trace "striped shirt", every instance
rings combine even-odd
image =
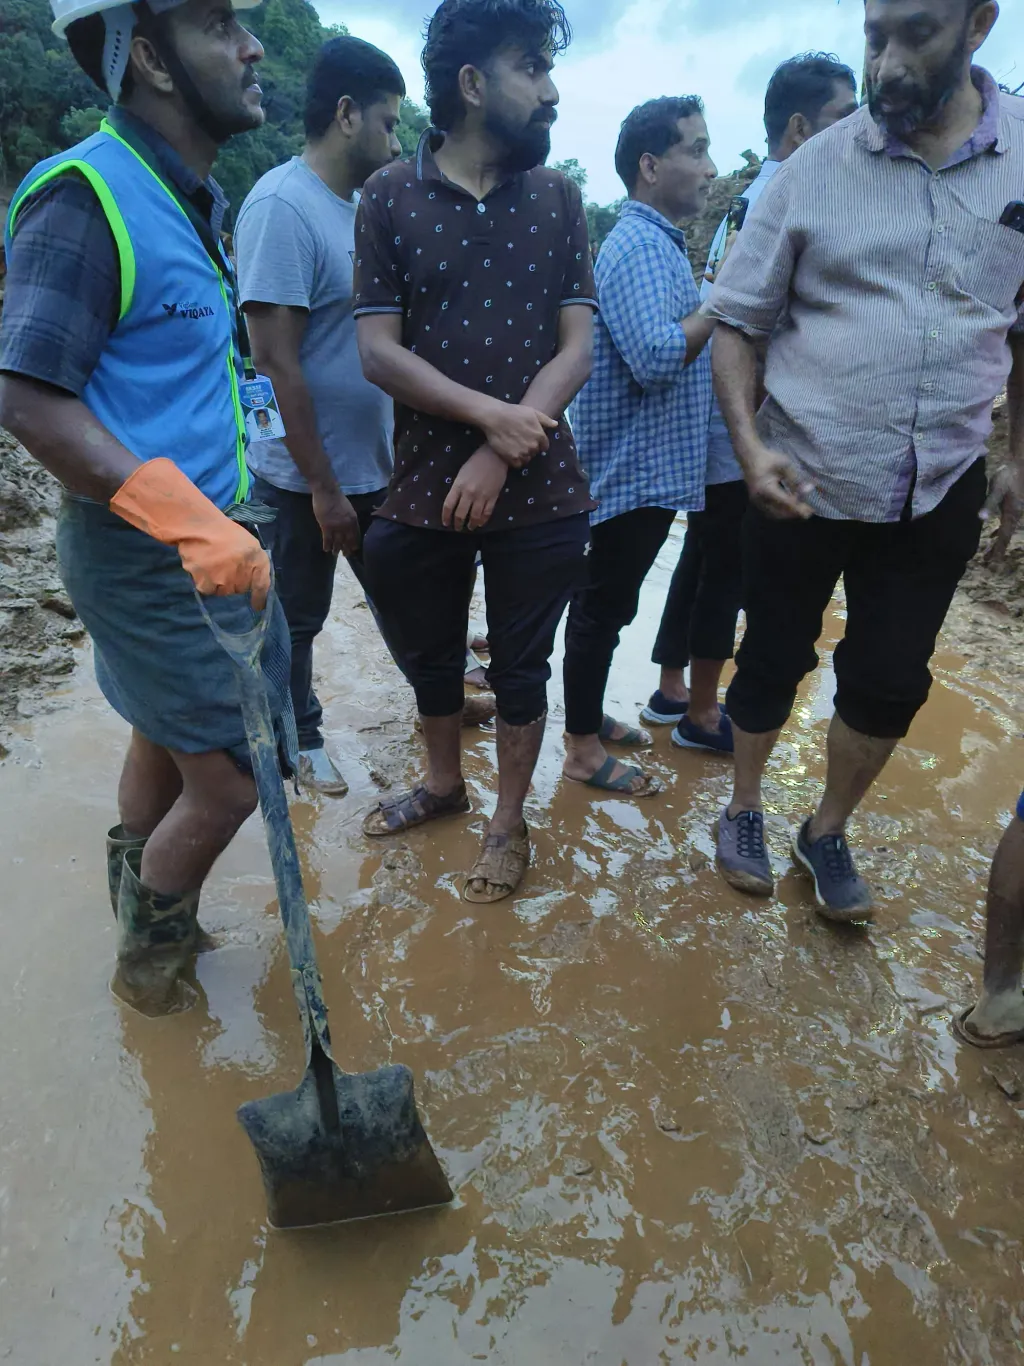
[[[914,518],[931,511],[985,448],[994,403],[1012,366],[1007,333],[1024,319],[1024,236],[998,222],[1007,204],[1024,198],[1024,100],[1000,94],[989,75],[977,68],[973,76],[986,104],[981,124],[967,144],[936,172],[901,144],[888,144],[866,108],[807,142],[778,170],[744,228],[704,309],[707,314],[756,337],[769,338],[765,379],[768,397],[757,418],[765,444],[786,453],[817,486],[808,500],[816,514],[828,518],[882,522],[899,520],[908,501]]]
[[[699,307],[699,297],[686,249],[685,235],[652,207],[629,199],[599,254],[595,272],[600,309],[596,328],[592,376],[576,402],[572,417],[580,456],[599,505],[590,517],[593,525],[645,506],[697,511],[703,508],[709,418],[712,401],[710,359],[707,350],[686,367],[687,342],[681,321]]]

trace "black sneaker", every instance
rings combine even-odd
[[[810,844],[807,833],[810,825],[809,819],[801,828],[793,843],[794,857],[812,876],[820,912],[828,920],[845,923],[869,923],[873,918],[872,895],[867,883],[858,875],[845,836],[830,834]]]

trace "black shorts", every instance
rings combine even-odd
[[[840,577],[844,579],[847,613],[846,631],[834,655],[837,715],[854,731],[875,737],[902,738],[927,698],[932,680],[928,665],[957,586],[978,547],[987,485],[984,459],[976,461],[933,510],[919,518],[889,524],[812,518],[806,521],[771,519],[752,506],[745,521],[743,555],[746,632],[737,656],[737,673],[727,694],[727,712],[741,730],[757,735],[780,729],[791,712],[799,683],[818,663],[815,645],[821,634],[823,618]]]
[[[474,570],[479,551],[484,574],[490,663],[487,673],[501,719],[511,725],[530,725],[545,715],[551,656],[558,624],[585,569],[590,537],[589,514],[583,513],[558,520],[509,530],[474,532],[442,531],[376,518],[363,543],[367,588],[382,619],[390,647],[415,690],[420,714],[430,717],[452,716],[463,707],[466,643]]]

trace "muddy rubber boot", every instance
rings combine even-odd
[[[120,885],[125,854],[130,850],[142,850],[149,837],[131,838],[126,837],[123,825],[119,824],[109,831],[107,837],[107,861],[108,883],[113,914],[117,917]]]
[[[146,1016],[159,1016],[190,1009],[198,998],[195,991],[180,975],[196,954],[199,891],[179,896],[159,894],[144,886],[140,879],[142,850],[130,849],[124,855],[117,914],[118,924],[117,966],[110,988],[115,997]]]

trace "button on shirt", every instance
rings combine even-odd
[[[1007,333],[1023,320],[1024,236],[998,222],[1007,204],[1021,199],[1024,188],[1024,100],[1000,94],[988,73],[976,68],[972,76],[985,101],[978,130],[944,167],[934,172],[906,147],[886,139],[866,108],[809,141],[781,166],[747,221],[704,312],[755,337],[770,337],[765,376],[768,397],[757,419],[765,443],[786,453],[817,485],[808,500],[817,515],[875,522],[898,521],[909,498],[914,518],[931,511],[982,452],[991,428],[991,408],[1012,365]]]
[[[536,375],[557,353],[560,309],[573,304],[596,308],[586,220],[579,188],[545,166],[507,178],[480,201],[442,175],[431,152],[432,135],[427,133],[415,158],[393,164],[372,176],[363,190],[355,231],[355,316],[392,313],[403,317],[402,344],[456,382],[501,401],[519,404]],[[441,510],[457,472],[485,440],[481,431],[395,404],[395,474],[380,515],[415,526],[442,529]],[[550,447],[521,471],[511,470],[485,532],[560,519],[594,508],[568,424],[550,433]]]
[[[687,254],[684,233],[648,205],[629,200],[603,246],[595,269],[600,307],[592,376],[576,403],[573,416],[579,451],[599,505],[591,520],[595,524],[638,508],[652,506],[694,511],[703,509],[708,428],[712,397],[710,357],[706,350],[689,367],[685,366],[687,343],[681,320],[698,309],[699,297]]]

